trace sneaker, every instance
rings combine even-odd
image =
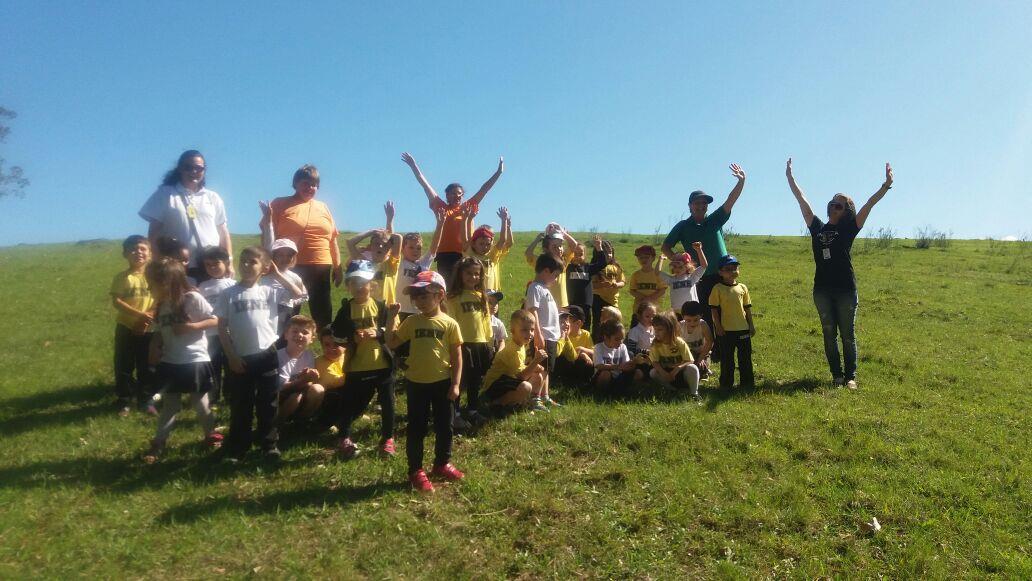
[[[158,461],[158,460],[164,452],[166,444],[166,442],[155,439],[151,443],[149,450],[143,455],[143,461],[148,464],[153,464]]]
[[[359,453],[357,445],[349,438],[343,438],[338,444],[337,449],[342,458],[346,460],[354,458]]]
[[[213,432],[204,439],[204,444],[210,448],[215,449],[221,448],[224,438],[222,434],[217,432]]]
[[[472,424],[471,424],[460,416],[456,415],[453,420],[453,430],[457,432],[464,432],[468,431],[472,428]]]
[[[395,447],[395,443],[393,438],[389,438],[383,442],[380,450],[383,455],[390,456],[394,456],[396,452]]]
[[[129,416],[131,412],[131,408],[128,406],[124,406],[120,408],[118,412],[118,416],[123,418]]]
[[[837,387],[841,387],[846,384],[845,379],[843,376],[842,376],[835,376],[833,379],[833,386]]]
[[[563,407],[558,402],[546,396],[546,397],[542,399],[543,403],[549,406],[556,407]]]
[[[419,469],[410,474],[409,479],[410,484],[413,489],[419,492],[428,493],[434,492],[434,488],[427,475],[423,469]]]
[[[550,411],[549,408],[544,405],[540,397],[533,397],[529,403],[529,407],[531,411]]]
[[[856,383],[855,379],[851,379],[847,381],[846,381],[845,385],[848,389],[855,390],[858,388],[857,381]]]
[[[282,456],[281,452],[276,445],[274,445],[262,451],[266,460],[276,461],[280,460]]]
[[[466,415],[469,422],[475,427],[482,426],[488,422],[488,418],[476,410],[469,410]]]
[[[692,394],[691,398],[696,405],[700,405],[701,406],[704,402],[702,397],[700,394],[696,393],[697,394]]]
[[[457,481],[464,478],[464,474],[456,468],[450,463],[446,463],[446,464],[434,467],[431,473],[433,476],[441,478],[448,481]]]
[[[156,416],[160,414],[154,404],[147,404],[140,410],[144,413],[151,416]]]

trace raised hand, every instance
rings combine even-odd
[[[401,158],[409,167],[415,169],[416,167],[416,162],[414,158],[407,152],[402,152]]]
[[[504,158],[500,155],[499,159],[497,171],[500,174],[504,172]]]
[[[395,214],[395,207],[393,201],[389,200],[385,203],[384,208],[385,214],[388,221],[393,221]]]
[[[729,166],[734,177],[735,177],[740,181],[745,180],[746,175],[743,169],[737,164],[733,163]]]
[[[387,306],[388,316],[391,317],[397,316],[400,312],[401,306],[399,303],[393,303]]]
[[[504,221],[510,220],[510,216],[507,207],[503,206],[498,209],[497,214],[500,219]]]
[[[261,228],[270,223],[271,218],[271,207],[269,201],[260,200],[258,203],[260,210],[261,214],[261,218],[259,224]]]
[[[595,250],[600,251],[602,250],[602,237],[598,234],[593,235],[593,246]]]
[[[789,179],[793,179],[792,164],[792,158],[788,158],[786,165],[786,177]]]
[[[893,183],[893,171],[890,164],[886,162],[885,167],[885,181],[883,185],[886,187],[891,187]]]
[[[700,253],[702,250],[702,244],[700,241],[696,241],[691,244],[692,248],[696,250],[697,253]]]

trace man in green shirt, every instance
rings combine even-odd
[[[692,247],[692,243],[701,242],[708,264],[705,274],[696,286],[699,302],[706,305],[713,287],[719,280],[718,265],[721,257],[728,253],[722,235],[722,226],[728,221],[733,207],[742,193],[745,185],[745,172],[736,164],[731,164],[730,168],[737,181],[723,205],[707,215],[709,204],[713,202],[713,197],[700,190],[692,192],[689,197],[690,217],[677,223],[667,236],[661,248],[664,255],[670,260],[674,260],[673,248],[678,242],[699,264],[699,258]],[[680,305],[672,305],[676,311],[680,311]],[[708,315],[703,318],[709,319]]]

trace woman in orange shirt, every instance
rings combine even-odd
[[[500,156],[496,172],[486,181],[472,198],[463,203],[464,189],[461,184],[455,183],[449,184],[445,189],[447,201],[442,200],[423,175],[412,156],[407,152],[402,154],[402,159],[410,168],[427,196],[431,211],[435,214],[443,211],[445,217],[441,238],[436,257],[438,272],[442,274],[446,280],[450,280],[455,265],[462,257],[466,216],[476,216],[480,203],[504,171],[504,160]]]
[[[338,231],[333,218],[326,204],[314,199],[320,184],[319,172],[314,165],[304,165],[295,172],[293,179],[294,195],[274,199],[271,203],[260,203],[263,215],[262,226],[271,222],[273,238],[286,238],[293,241],[299,249],[294,270],[301,278],[309,293],[309,304],[312,317],[321,329],[332,322],[331,279],[334,285],[339,286],[343,279],[338,242]]]

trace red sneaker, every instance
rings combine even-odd
[[[456,468],[450,463],[439,466],[435,466],[432,470],[432,474],[437,477],[440,477],[449,481],[457,481],[464,478],[464,474]]]
[[[343,438],[338,445],[338,453],[345,459],[351,459],[358,455],[358,449],[356,444],[349,438]]]
[[[422,469],[418,469],[418,470],[410,474],[409,480],[411,485],[414,490],[427,493],[434,492],[434,488],[427,476],[426,472]]]
[[[394,456],[396,452],[395,447],[395,443],[393,438],[389,438],[383,442],[381,446],[381,453],[388,456]]]
[[[224,439],[223,435],[217,432],[213,432],[205,438],[204,442],[208,447],[213,449],[217,449],[221,447]]]

